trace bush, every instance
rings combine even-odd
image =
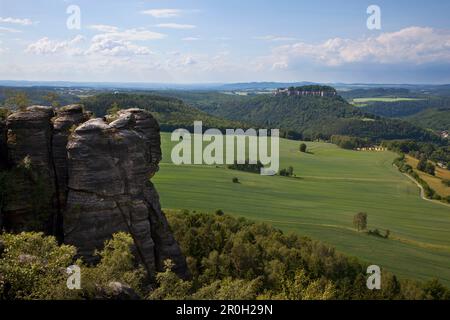
[[[56,239],[51,236],[46,236],[42,233],[29,232],[31,233],[9,234],[7,233],[0,235],[0,241],[4,247],[4,251],[0,258],[0,299],[16,299],[25,300],[36,299],[40,300],[59,299],[105,298],[113,294],[111,286],[111,282],[118,282],[138,293],[143,294],[143,282],[145,273],[142,267],[136,265],[131,249],[133,242],[132,238],[128,234],[122,233],[115,234],[111,240],[105,242],[105,246],[103,250],[97,253],[101,260],[96,266],[87,266],[80,260],[75,259],[76,248],[69,245],[58,245]],[[68,277],[66,270],[70,265],[78,265],[81,269],[81,290],[69,290],[66,285]]]
[[[236,177],[235,176],[232,180],[232,182],[237,184],[240,183],[239,179]]]
[[[353,219],[353,224],[355,228],[359,231],[361,231],[366,230],[367,226],[367,213],[361,213],[363,212],[356,214]]]
[[[307,149],[307,145],[304,143],[303,142],[300,146],[300,152],[301,152],[305,153]]]
[[[289,177],[295,176],[294,175],[294,168],[291,166],[286,169],[281,169],[279,173],[280,176]]]

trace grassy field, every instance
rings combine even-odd
[[[281,169],[293,165],[297,178],[267,177],[227,169],[223,166],[175,166],[170,162],[171,143],[169,134],[162,134],[164,157],[160,171],[153,179],[165,208],[182,209],[210,212],[221,209],[227,214],[244,217],[257,221],[267,222],[285,231],[291,231],[329,243],[340,251],[385,268],[400,276],[419,279],[439,278],[450,287],[450,208],[420,199],[418,187],[395,169],[392,165],[395,154],[388,152],[360,152],[344,150],[330,144],[320,143],[307,143],[310,153],[298,153],[299,141],[280,140]],[[352,226],[353,216],[359,212],[367,212],[370,229],[390,230],[392,237],[388,240],[356,232]],[[239,177],[240,184],[232,183],[232,177]]]
[[[421,99],[415,98],[411,98],[391,97],[377,97],[373,98],[356,98],[351,101],[352,104],[359,107],[364,107],[368,105],[369,103],[374,102],[397,102],[412,101],[423,100]]]
[[[435,171],[435,176],[426,173],[416,169],[419,162],[419,160],[414,158],[410,156],[406,156],[406,162],[413,167],[414,170],[419,176],[422,179],[434,190],[440,195],[444,197],[450,196],[450,188],[442,183],[443,180],[450,180],[450,171],[437,167]]]
[[[412,98],[405,98],[397,97],[393,98],[389,97],[380,97],[376,98],[356,98],[352,100],[354,103],[358,103],[377,102],[391,102],[410,101],[415,101],[420,100],[422,99]]]

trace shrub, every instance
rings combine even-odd
[[[307,145],[304,143],[303,142],[300,146],[300,152],[301,152],[305,153],[307,149]]]

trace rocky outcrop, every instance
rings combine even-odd
[[[115,120],[109,123],[104,119],[88,119],[89,115],[83,112],[82,106],[72,105],[60,109],[55,114],[51,108],[41,107],[31,107],[24,111],[16,112],[9,116],[7,124],[8,134],[7,143],[10,162],[16,170],[26,172],[20,186],[13,194],[23,199],[8,200],[7,210],[2,213],[7,221],[6,229],[19,231],[24,229],[23,224],[33,219],[41,222],[48,227],[45,232],[55,234],[61,228],[64,242],[76,246],[80,256],[91,262],[95,262],[94,251],[102,248],[106,240],[110,239],[114,233],[121,231],[130,233],[134,240],[134,252],[151,276],[163,269],[164,259],[171,259],[175,264],[174,271],[183,278],[188,277],[186,263],[179,246],[172,234],[160,206],[158,194],[150,179],[158,170],[161,155],[159,125],[149,113],[139,109],[131,109],[120,111]],[[39,217],[27,198],[37,184],[32,180],[36,177],[42,179],[49,192],[42,195],[40,200],[48,204],[53,210],[48,218]]]
[[[66,148],[69,136],[75,128],[89,119],[89,115],[85,113],[81,105],[70,105],[61,108],[57,111],[56,116],[53,121],[53,129],[54,133],[52,142],[53,156],[57,181],[58,193],[60,203],[64,204],[66,202],[67,192],[68,171],[67,150]]]
[[[7,145],[8,161],[13,171],[5,188],[9,189],[7,201],[3,208],[3,224],[7,229],[16,231],[31,230],[45,231],[50,230],[54,232],[53,228],[58,209],[56,196],[55,175],[52,151],[52,142],[53,128],[51,120],[54,115],[53,108],[39,106],[32,106],[24,110],[13,113],[7,119]]]
[[[8,163],[7,159],[7,155],[6,128],[6,121],[0,119],[0,170],[8,168],[7,167]]]

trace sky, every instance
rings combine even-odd
[[[313,0],[101,0],[0,0],[0,80],[108,82],[184,83],[213,83],[277,81],[284,82],[309,81],[327,83],[450,83],[450,1],[436,0]],[[376,11],[367,9],[376,5],[380,14]],[[379,22],[379,28],[373,28],[373,22]]]

